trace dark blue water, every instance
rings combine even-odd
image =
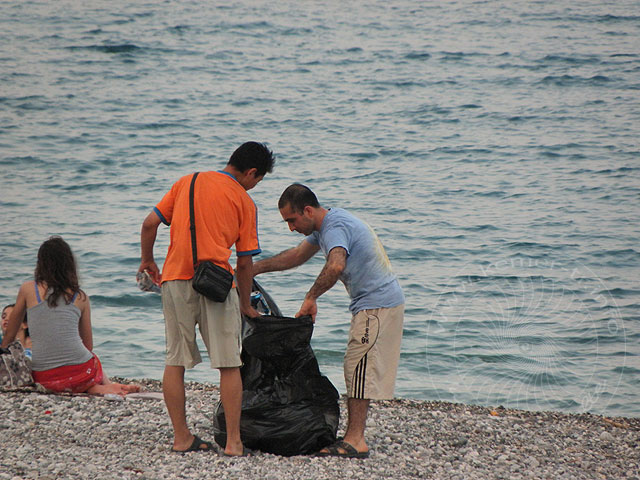
[[[159,297],[136,290],[140,226],[144,217],[178,177],[192,171],[220,168],[238,145],[247,140],[266,141],[278,155],[276,170],[251,192],[260,212],[260,237],[265,256],[299,243],[282,221],[275,205],[282,190],[294,180],[309,184],[324,205],[348,208],[374,226],[382,240],[407,297],[403,351],[396,392],[397,396],[523,408],[640,416],[640,50],[640,6],[635,2],[442,2],[236,2],[222,7],[196,1],[151,1],[106,3],[6,1],[0,10],[0,302],[12,303],[20,283],[31,276],[39,243],[52,234],[64,235],[79,257],[83,285],[92,298],[95,347],[110,375],[160,378],[163,368],[164,330]],[[349,317],[345,290],[338,285],[321,299],[313,344],[325,374],[344,392],[341,367]],[[294,271],[260,277],[285,314],[294,315],[323,262],[318,258]],[[192,380],[217,380],[217,373],[202,364],[187,375]],[[161,231],[155,255],[161,259],[168,245],[168,230]]]

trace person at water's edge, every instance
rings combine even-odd
[[[327,259],[325,265],[307,294],[296,316],[311,315],[315,321],[317,310],[317,299],[340,279],[344,284],[351,299],[350,308],[352,316],[348,343],[344,359],[344,374],[347,393],[348,422],[344,438],[317,453],[322,456],[366,457],[369,453],[364,434],[370,399],[388,399],[393,397],[402,335],[405,299],[396,277],[392,272],[389,260],[381,243],[371,227],[342,208],[325,208],[320,205],[315,194],[306,185],[292,184],[282,193],[278,205],[281,215],[291,230],[307,236],[298,246],[253,264],[254,275],[293,268],[304,263],[321,249]]]
[[[189,192],[192,175],[187,175],[178,180],[143,222],[141,233],[141,261],[139,272],[147,270],[157,284],[161,282],[167,351],[163,383],[164,398],[174,431],[173,451],[205,451],[213,449],[213,445],[192,434],[187,426],[185,406],[184,372],[202,361],[195,338],[195,328],[197,323],[210,358],[211,366],[220,370],[220,396],[224,408],[227,433],[227,442],[223,453],[229,455],[241,455],[245,452],[239,430],[242,398],[242,382],[239,369],[241,365],[241,313],[251,317],[260,316],[251,305],[250,298],[253,275],[253,255],[260,253],[257,229],[257,208],[247,192],[256,186],[273,167],[274,155],[263,143],[247,142],[240,146],[231,156],[226,166],[220,171],[200,172],[195,183],[194,197],[198,260],[209,260],[233,273],[229,260],[234,243],[237,257],[236,284],[223,303],[214,302],[194,291],[190,283],[194,273],[189,222]],[[170,244],[161,275],[153,257],[153,248],[160,222],[170,225]]]

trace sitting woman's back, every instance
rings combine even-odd
[[[59,298],[55,307],[51,307],[47,301],[43,301],[39,291],[45,288],[32,282],[38,303],[27,309],[28,324],[32,342],[33,370],[38,371],[53,369],[61,366],[77,364],[86,362],[92,357],[92,353],[84,344],[79,334],[79,327],[82,312],[74,303],[79,295],[75,294],[68,305],[65,301],[63,295]],[[55,331],[55,335],[50,334]]]

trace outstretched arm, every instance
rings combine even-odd
[[[158,215],[153,210],[144,220],[141,231],[141,263],[138,272],[141,272],[147,270],[156,284],[159,284],[161,280],[161,276],[158,268],[154,260],[153,249],[157,234],[158,227],[161,221]]]
[[[259,261],[253,264],[253,275],[255,276],[261,273],[286,270],[297,267],[310,259],[314,254],[318,252],[319,248],[304,239],[298,246],[284,251],[274,256]]]
[[[335,247],[330,251],[325,264],[322,270],[306,296],[301,308],[295,316],[298,317],[305,315],[311,315],[314,322],[317,312],[317,298],[334,286],[346,266],[347,251],[341,247]]]

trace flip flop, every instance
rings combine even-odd
[[[360,452],[356,450],[353,446],[344,440],[338,439],[336,442],[326,447],[327,452],[318,451],[314,456],[321,457],[328,457],[359,458],[369,458],[369,451],[364,452]]]
[[[243,451],[241,455],[233,455],[225,453],[224,450],[221,450],[220,455],[224,457],[245,457],[254,456],[254,452],[251,450],[245,447],[243,447]]]
[[[194,435],[194,439],[192,443],[188,449],[184,450],[178,450],[171,448],[172,452],[177,453],[183,454],[189,452],[203,452],[214,451],[216,450],[212,443],[201,439],[196,435]]]

